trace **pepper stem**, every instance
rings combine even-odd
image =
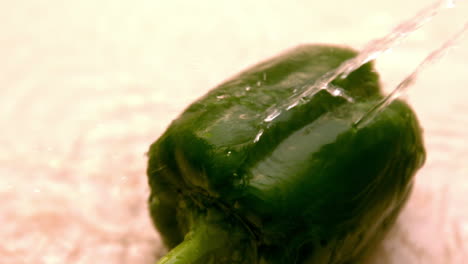
[[[213,263],[220,264],[225,263],[248,264],[255,263],[256,250],[253,243],[245,231],[239,227],[235,227],[224,222],[216,222],[205,219],[201,219],[185,237],[184,241],[174,248],[156,264],[202,264]]]

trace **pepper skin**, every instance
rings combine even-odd
[[[332,82],[354,98],[353,103],[322,90],[303,103],[283,113],[266,126],[263,120],[268,107],[285,101],[296,89],[311,83],[357,53],[347,48],[323,45],[306,45],[294,49],[254,66],[222,84],[188,107],[150,148],[147,172],[151,189],[149,204],[151,215],[165,243],[172,250],[158,263],[167,264],[237,263],[242,264],[331,264],[354,263],[360,259],[383,237],[398,215],[410,193],[414,174],[424,164],[425,156],[421,129],[414,113],[406,103],[396,100],[363,126],[354,126],[355,122],[383,98],[380,90],[377,74],[369,62],[343,79]],[[255,140],[262,128],[264,133]]]

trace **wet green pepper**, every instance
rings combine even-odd
[[[264,120],[267,109],[287,99],[297,89],[311,83],[357,53],[347,48],[321,45],[306,45],[297,48],[252,67],[222,84],[191,105],[172,123],[164,134],[150,147],[148,173],[151,190],[149,205],[153,220],[165,243],[172,250],[158,263],[163,264],[222,264],[227,263],[250,264],[325,264],[352,263],[359,259],[379,241],[394,221],[409,195],[414,174],[424,163],[425,155],[420,128],[416,117],[409,106],[397,99],[362,127],[353,124],[382,98],[377,75],[369,62],[343,79],[332,82],[356,99],[353,103],[322,90],[303,103],[283,113],[265,126]]]

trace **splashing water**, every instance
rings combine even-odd
[[[419,65],[416,69],[401,82],[397,86],[394,90],[359,119],[353,124],[357,127],[361,127],[378,114],[386,107],[390,104],[402,94],[407,90],[407,88],[413,84],[421,71],[422,71],[428,66],[437,62],[449,52],[451,48],[455,47],[458,41],[460,41],[468,30],[468,22],[466,22],[463,28],[459,31],[441,46],[430,53]]]
[[[336,68],[326,73],[317,80],[311,85],[305,85],[299,89],[283,103],[270,107],[266,112],[266,116],[263,121],[263,127],[269,127],[269,123],[274,120],[284,112],[306,102],[323,89],[333,96],[338,96],[343,98],[350,102],[354,102],[354,99],[342,89],[331,84],[331,82],[337,78],[345,78],[351,73],[365,64],[377,58],[397,46],[407,37],[419,29],[430,21],[443,10],[455,7],[456,0],[444,0],[438,1],[423,9],[414,16],[398,25],[388,34],[382,38],[370,41],[359,53],[358,55],[344,62]],[[420,70],[418,69],[404,81],[400,85],[406,87],[412,83],[415,77]],[[255,142],[259,141],[266,128],[262,128],[253,141]],[[398,88],[391,95],[393,99],[403,88]],[[434,60],[428,57],[425,61],[419,68]],[[356,122],[360,124],[360,120],[364,120],[364,116]],[[386,98],[391,103],[390,96]],[[379,104],[384,108],[386,104]],[[434,54],[438,57],[441,55]]]

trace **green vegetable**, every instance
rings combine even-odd
[[[425,155],[420,128],[416,117],[408,105],[397,99],[363,127],[353,124],[382,98],[377,75],[370,64],[366,64],[345,78],[332,82],[356,99],[354,104],[322,90],[305,102],[283,113],[266,126],[263,120],[268,108],[289,98],[295,89],[311,83],[356,54],[348,48],[319,45],[302,46],[252,67],[222,84],[188,107],[150,148],[148,173],[151,190],[149,204],[152,217],[166,244],[172,250],[158,263],[163,264],[222,264],[226,263],[251,264],[325,264],[352,263],[360,258],[380,240],[394,221],[409,195],[414,174],[424,163]]]

